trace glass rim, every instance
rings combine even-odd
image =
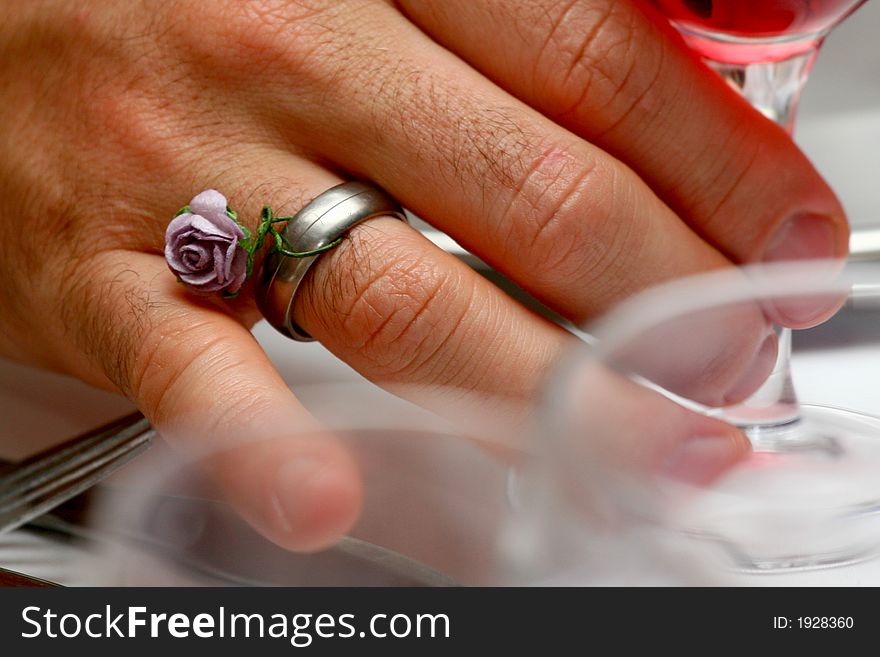
[[[666,322],[682,318],[688,314],[749,302],[767,302],[783,298],[811,297],[825,295],[845,295],[847,300],[880,298],[880,262],[845,262],[838,260],[810,260],[746,265],[721,269],[676,279],[653,286],[622,301],[597,318],[577,327],[578,334],[590,345],[604,351],[602,346],[624,343],[648,329]]]

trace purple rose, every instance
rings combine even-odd
[[[165,238],[165,257],[171,271],[194,292],[206,295],[222,291],[228,294],[236,294],[246,279],[248,253],[238,242],[246,237],[242,229],[227,213],[227,199],[216,190],[207,190],[194,197],[190,203],[190,210],[174,218],[167,227]]]

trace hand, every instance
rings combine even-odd
[[[287,215],[351,173],[372,180],[569,319],[583,322],[629,294],[661,281],[740,262],[844,255],[848,241],[844,214],[832,192],[784,133],[751,109],[631,3],[620,0],[442,0],[310,0],[234,0],[120,3],[109,0],[17,0],[0,7],[0,276],[0,353],[69,374],[128,395],[169,440],[192,450],[252,437],[263,445],[217,461],[215,469],[231,500],[263,533],[289,548],[316,549],[350,528],[363,495],[349,454],[330,438],[287,429],[310,425],[306,414],[245,328],[259,318],[249,286],[234,303],[193,298],[174,280],[161,256],[165,227],[176,210],[205,187],[222,190],[244,221],[254,224],[264,203]],[[366,222],[313,267],[296,302],[294,320],[356,370],[393,390],[456,389],[440,405],[453,405],[490,396],[527,404],[567,340],[563,331],[526,310],[398,220],[387,218]],[[747,395],[757,372],[766,372],[766,320],[756,309],[730,332],[704,394],[718,401]],[[709,470],[731,464],[747,447],[737,432],[717,421],[709,425],[729,446]],[[798,316],[776,318],[794,327],[817,323],[834,309],[813,306]],[[414,395],[422,404],[437,404],[437,395]]]

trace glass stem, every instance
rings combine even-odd
[[[818,46],[807,52],[782,61],[747,64],[732,64],[708,60],[704,60],[712,68],[747,100],[754,107],[786,130],[789,134],[793,134],[797,109],[802,91],[818,54]]]
[[[708,64],[758,110],[785,129],[789,134],[793,133],[797,109],[801,94],[818,53],[818,46],[807,52],[782,61],[747,64],[733,64],[707,60]],[[791,376],[791,329],[776,327],[778,339],[777,362],[770,377],[754,395],[740,405],[724,410],[724,418],[744,428],[752,441],[755,449],[776,451],[780,449],[781,428],[792,425],[800,419],[799,405]]]

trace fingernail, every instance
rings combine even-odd
[[[816,259],[830,259],[844,257],[845,253],[838,246],[838,232],[837,225],[830,217],[816,214],[800,214],[785,221],[779,228],[768,244],[763,257],[763,262],[773,262]]]
[[[842,260],[846,255],[846,241],[841,239],[839,227],[830,217],[816,214],[800,214],[784,222],[771,239],[764,254],[763,262],[770,263],[810,260]],[[796,297],[774,300],[772,304],[781,323],[796,328],[803,328],[829,315],[840,306],[839,295],[816,295],[808,297]],[[827,267],[816,266],[817,285],[836,274],[838,270],[837,266]]]
[[[735,442],[731,436],[706,436],[708,437],[691,438],[681,445],[670,456],[664,465],[663,471],[666,476],[682,482],[698,485],[704,485],[715,479],[739,460],[743,449]]]
[[[727,392],[724,396],[724,405],[729,405],[743,401],[756,391],[766,380],[772,372],[777,359],[778,341],[775,334],[770,334],[763,342],[754,356],[748,369]]]

